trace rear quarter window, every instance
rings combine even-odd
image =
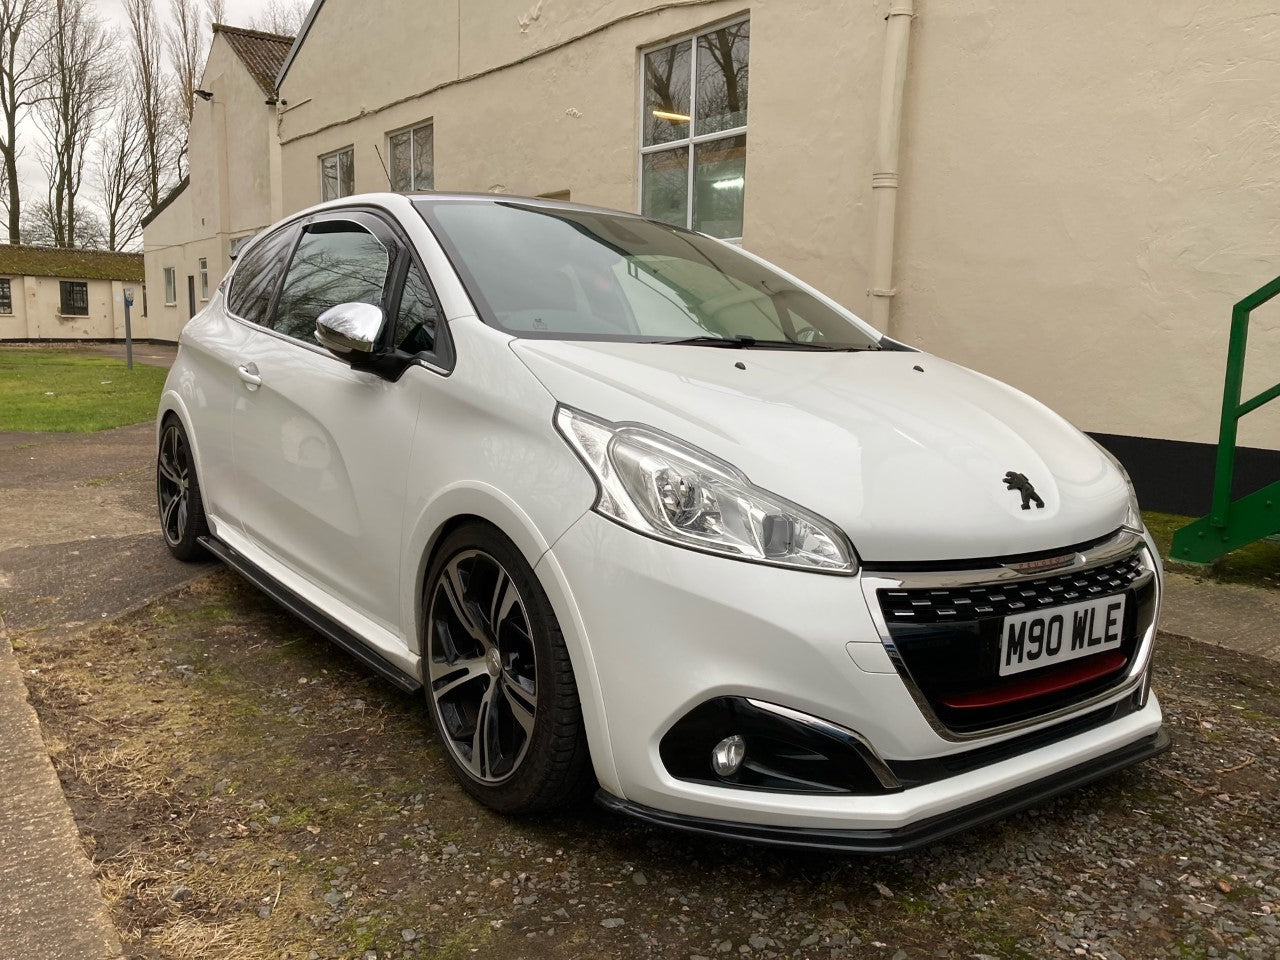
[[[227,300],[230,312],[248,321],[270,327],[272,301],[287,259],[296,230],[292,224],[275,232],[254,243],[241,257],[232,277]]]

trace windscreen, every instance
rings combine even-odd
[[[599,339],[650,342],[717,340],[788,344],[824,349],[870,349],[879,342],[840,313],[786,278],[728,246],[695,233],[636,217],[500,201],[442,199],[419,201],[418,206],[458,270],[485,321],[516,336],[561,339]]]

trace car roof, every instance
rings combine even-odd
[[[585,204],[542,197],[530,197],[518,195],[483,192],[448,191],[417,191],[404,195],[410,200],[444,201],[459,200],[495,203],[515,203],[569,211],[601,213],[637,219],[648,219],[632,211],[627,211],[596,205]],[[352,196],[344,199],[351,200]]]

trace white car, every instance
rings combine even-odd
[[[206,309],[186,325],[158,412],[158,499],[166,543],[180,559],[211,552],[405,691],[422,691],[450,764],[467,792],[501,812],[550,810],[594,789],[604,806],[658,824],[766,843],[851,850],[905,849],[1010,812],[1159,753],[1170,745],[1148,677],[1162,591],[1160,562],[1122,467],[1100,447],[1041,404],[997,381],[887,339],[805,283],[732,245],[626,213],[502,196],[376,194],[327,203],[283,220],[248,245]]]

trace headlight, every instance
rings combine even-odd
[[[856,556],[841,532],[833,524],[780,497],[752,485],[739,470],[709,454],[656,431],[638,426],[613,424],[561,405],[554,418],[558,429],[596,479],[599,492],[595,510],[643,534],[681,546],[734,558],[805,570],[849,574],[857,571]]]
[[[1118,459],[1098,441],[1090,437],[1096,446],[1113,466],[1119,471],[1127,486],[1129,498],[1128,510],[1123,525],[1127,529],[1140,534],[1145,530],[1140,511],[1135,487],[1126,469]]]

